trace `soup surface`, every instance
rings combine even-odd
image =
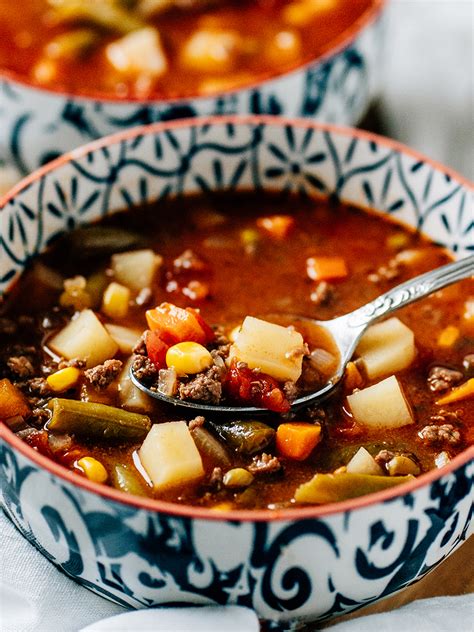
[[[213,93],[251,83],[270,74],[278,74],[324,53],[371,7],[373,0],[188,0],[22,0],[22,11],[15,10],[9,0],[0,0],[0,67],[14,72],[35,84],[59,88],[78,94],[101,94],[117,97],[181,96]]]
[[[278,508],[342,500],[392,486],[446,463],[474,441],[474,281],[466,280],[408,307],[390,319],[372,327],[363,338],[337,392],[322,405],[294,412],[288,406],[296,395],[325,381],[337,362],[337,354],[330,342],[304,327],[290,315],[328,319],[357,308],[398,283],[450,261],[444,250],[397,223],[345,205],[269,194],[238,194],[178,199],[111,216],[101,224],[68,234],[29,269],[12,293],[0,321],[0,418],[32,447],[85,477],[136,494],[214,508]],[[254,403],[273,410],[258,418],[203,416],[150,399],[129,382],[131,363],[146,385],[196,401]]]

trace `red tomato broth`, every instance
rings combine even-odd
[[[248,314],[264,317],[272,313],[295,313],[316,318],[327,319],[354,309],[397,283],[449,261],[448,253],[419,235],[388,219],[344,205],[332,205],[322,200],[304,200],[276,195],[251,193],[207,198],[191,197],[158,203],[131,213],[118,214],[104,221],[102,226],[121,226],[141,234],[145,245],[150,246],[164,258],[164,266],[154,281],[151,305],[167,302],[183,307],[199,308],[205,321],[232,328]],[[463,358],[474,350],[473,338],[463,332],[463,301],[474,293],[474,282],[467,280],[402,310],[397,316],[414,331],[418,354],[412,365],[396,374],[414,413],[416,423],[392,430],[372,430],[353,422],[343,392],[322,406],[322,441],[305,461],[281,460],[283,471],[256,477],[248,490],[210,490],[206,480],[162,491],[153,496],[175,502],[213,507],[230,504],[236,508],[259,508],[290,505],[296,487],[310,479],[317,472],[331,472],[347,463],[360,446],[366,446],[373,455],[381,448],[415,455],[422,471],[433,469],[435,456],[445,448],[452,457],[472,442],[474,402],[469,400],[441,408],[434,403],[440,397],[428,389],[426,379],[429,367],[438,364],[459,368]],[[334,299],[327,304],[316,305],[310,298],[314,283],[306,275],[306,259],[315,256],[345,256],[349,277],[333,283]],[[205,277],[210,287],[210,296],[203,301],[191,302],[178,283],[170,286],[170,281],[177,277],[174,261],[189,247],[207,265],[194,273],[197,279]],[[416,434],[441,410],[462,411],[458,426],[463,440],[456,446],[425,445]],[[72,448],[97,458],[110,470],[117,461],[134,469],[134,455],[140,444],[136,442],[118,445],[75,440]],[[405,248],[412,250],[422,249],[423,255],[416,263],[401,269],[396,279],[374,283],[367,279],[397,252],[386,245],[391,236],[404,234]],[[50,311],[57,300],[46,293],[32,305],[29,289],[36,282],[30,270],[15,289],[6,315],[15,317],[22,313],[38,317],[45,311]],[[255,228],[257,218],[277,214],[290,214],[296,222],[286,239],[276,239],[264,231],[259,232],[256,247],[248,253],[241,241],[242,231]],[[86,274],[107,265],[108,259],[63,262],[60,243],[42,257],[44,264],[60,270],[65,277]],[[188,419],[193,416],[157,403],[151,417],[153,422]],[[462,331],[458,341],[450,348],[437,348],[436,339],[444,327],[455,324]],[[145,330],[145,309],[135,305],[121,324]],[[87,390],[98,401],[118,406],[116,390],[114,384],[97,395],[90,385]],[[37,344],[43,337],[44,331],[34,326],[18,343]],[[252,457],[233,453],[232,467],[247,467]],[[280,422],[279,416],[270,414],[266,421],[275,428]],[[294,421],[308,421],[307,412],[302,411],[295,414]],[[143,494],[154,495],[143,479]],[[76,397],[78,392],[70,391],[60,397]],[[204,461],[208,477],[213,464]],[[57,328],[65,320],[61,312]],[[55,455],[57,460],[64,463],[62,455]],[[275,454],[274,443],[268,451]]]

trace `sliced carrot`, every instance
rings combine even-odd
[[[147,310],[146,315],[148,326],[151,330],[158,330],[161,334],[161,338],[168,344],[174,344],[178,342],[189,341],[197,342],[205,345],[209,338],[208,331],[212,331],[205,323],[199,313],[194,310],[181,308],[169,303],[163,303],[152,310]]]
[[[12,384],[7,378],[0,380],[0,419],[4,420],[18,415],[24,417],[28,415],[30,411],[30,408],[25,397],[19,389]]]
[[[321,440],[321,426],[317,424],[313,424],[304,422],[294,422],[292,423],[284,423],[279,426],[276,433],[276,446],[280,455],[295,460],[305,460]]]
[[[437,342],[438,346],[446,348],[452,347],[456,342],[461,334],[459,330],[456,326],[450,325],[443,329],[439,334]]]
[[[338,279],[342,279],[348,276],[348,271],[346,263],[342,257],[334,256],[318,256],[308,258],[306,262],[307,269],[307,273],[310,279],[318,281]]]
[[[452,388],[451,391],[440,399],[436,401],[436,405],[444,405],[464,400],[469,399],[474,397],[474,378],[470,378],[469,380],[457,387]]]
[[[294,218],[288,215],[275,215],[259,218],[256,223],[258,227],[265,230],[272,236],[277,239],[284,239],[290,232],[294,226],[295,222]]]

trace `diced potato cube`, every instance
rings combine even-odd
[[[202,72],[210,72],[223,73],[230,70],[234,67],[236,55],[242,45],[241,38],[238,32],[230,30],[203,29],[195,32],[185,44],[182,50],[181,59],[183,65],[192,70]]]
[[[95,366],[114,356],[118,350],[118,346],[109,334],[92,310],[84,310],[56,335],[49,341],[48,346],[57,354],[69,360],[76,358],[84,359],[88,368]]]
[[[373,379],[399,371],[409,366],[414,360],[416,353],[413,332],[403,323],[399,319],[394,317],[370,327],[363,336],[358,345],[356,352],[363,361],[369,379]]]
[[[116,281],[126,286],[132,290],[138,292],[144,288],[151,286],[155,275],[158,269],[162,264],[163,258],[150,249],[144,249],[120,253],[112,255],[112,268],[114,275]]]
[[[383,475],[383,472],[381,468],[367,450],[362,446],[355,454],[346,466],[346,470],[348,473],[374,475]]]
[[[130,296],[130,292],[129,288],[116,282],[111,282],[105,290],[103,297],[102,308],[103,313],[104,313],[111,318],[116,319],[124,318],[128,314]]]
[[[134,31],[126,35],[120,39],[110,44],[106,47],[106,57],[113,67],[118,71],[125,74],[139,76],[143,75],[155,78],[164,74],[167,70],[168,66],[165,54],[158,31],[150,26]]]
[[[349,395],[347,399],[354,417],[358,423],[374,428],[397,428],[414,422],[411,410],[406,400],[400,385],[396,377],[392,375],[378,383]]]
[[[119,325],[111,324],[106,324],[105,327],[112,338],[118,346],[120,351],[125,354],[131,354],[141,335],[140,331]]]
[[[155,490],[158,490],[184,483],[200,478],[205,474],[200,454],[185,421],[176,422],[167,422],[153,425],[139,450],[139,458],[151,481]]]
[[[302,369],[302,359],[305,351],[303,338],[300,333],[291,328],[282,326],[252,317],[247,315],[230,349],[230,359],[246,362],[251,369],[257,369],[279,380],[284,381],[288,380],[295,381],[300,377]]]
[[[134,385],[130,378],[129,370],[131,365],[133,362],[133,358],[130,358],[125,364],[118,380],[118,394],[121,407],[126,410],[132,412],[151,413],[154,409],[154,400],[148,395]]]

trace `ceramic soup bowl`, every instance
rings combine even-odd
[[[45,556],[76,581],[119,604],[139,608],[168,604],[243,604],[253,608],[274,626],[326,618],[354,610],[391,594],[422,578],[458,547],[470,535],[473,500],[474,447],[466,451],[441,468],[422,475],[411,483],[357,499],[323,506],[294,509],[220,512],[135,497],[91,482],[39,455],[0,423],[2,435],[0,462],[3,507],[16,526]],[[391,141],[361,131],[268,117],[224,117],[172,122],[134,129],[96,142],[64,156],[25,179],[3,201],[1,212],[1,289],[7,292],[27,264],[58,235],[121,209],[168,196],[208,190],[268,189],[305,191],[310,195],[331,195],[356,205],[373,207],[423,231],[460,257],[473,250],[473,186],[449,170]]]

